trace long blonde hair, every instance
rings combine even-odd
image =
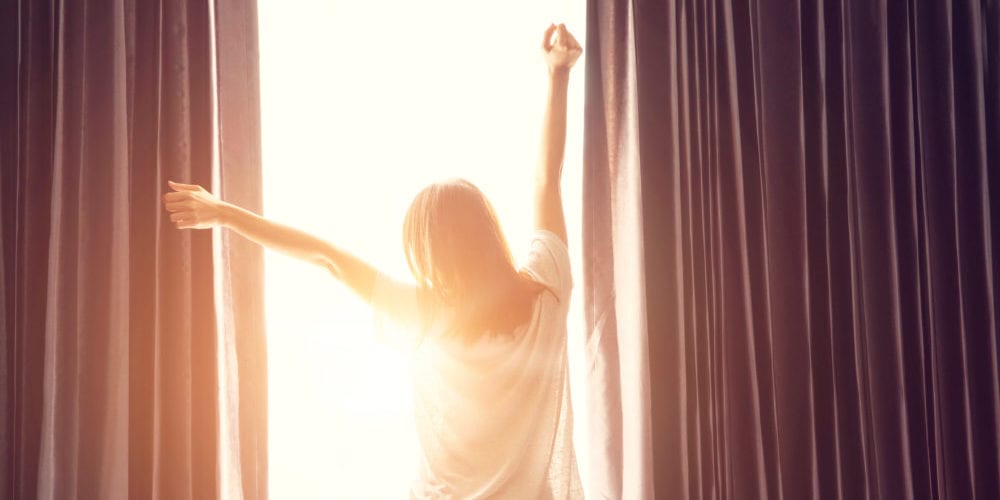
[[[425,304],[436,303],[452,308],[456,314],[450,332],[467,340],[474,340],[485,334],[509,335],[530,319],[535,297],[544,287],[518,271],[491,204],[477,187],[463,178],[429,185],[415,197],[406,215],[403,230],[404,248],[409,266],[418,283]]]

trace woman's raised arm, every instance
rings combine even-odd
[[[317,264],[326,268],[367,303],[371,303],[372,290],[378,271],[369,264],[323,240],[307,233],[266,219],[252,212],[221,200],[200,186],[168,182],[173,191],[163,195],[165,209],[171,213],[170,218],[178,229],[205,229],[215,227],[227,227],[254,242],[296,258]]]
[[[543,121],[540,155],[536,173],[535,188],[535,228],[551,231],[565,243],[567,239],[561,196],[561,174],[564,156],[566,132],[567,95],[570,70],[582,52],[580,45],[562,24],[551,26],[545,31],[542,48],[549,70],[548,96]]]

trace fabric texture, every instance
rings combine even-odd
[[[530,322],[517,330],[512,338],[485,337],[472,343],[440,335],[448,326],[448,312],[432,314],[436,319],[424,322],[428,314],[418,303],[416,287],[378,276],[372,298],[375,311],[401,327],[411,354],[415,417],[421,452],[420,469],[410,495],[415,498],[583,498],[572,443],[572,411],[569,401],[566,342],[566,323],[572,282],[567,245],[551,232],[537,231],[532,242],[530,253],[520,269],[548,288],[538,296]]]
[[[2,288],[0,362],[0,498],[216,498],[222,493],[221,467],[241,467],[219,457],[245,456],[220,439],[220,370],[230,363],[220,355],[220,324],[225,317],[259,318],[254,311],[228,309],[249,303],[221,301],[216,276],[219,263],[249,280],[260,273],[260,258],[231,259],[229,251],[215,246],[212,233],[175,231],[160,205],[168,179],[239,191],[250,204],[260,183],[254,164],[236,165],[214,146],[213,120],[230,121],[227,111],[242,104],[216,100],[217,83],[230,78],[214,78],[212,2],[200,1],[91,0],[66,2],[17,0],[0,3],[0,203],[2,207]],[[244,386],[235,408],[240,415],[263,402],[263,384]],[[253,499],[267,494],[254,489],[244,473],[242,493]],[[248,353],[242,346],[254,344],[252,336],[235,350],[237,361]],[[242,85],[256,86],[252,66]],[[267,472],[256,465],[248,470],[257,477]],[[231,431],[245,434],[244,419]],[[251,189],[234,187],[234,176]],[[246,367],[238,376],[253,379]],[[226,13],[215,20],[226,25]]]
[[[998,375],[998,311],[1000,181],[1000,2],[975,0],[833,1],[656,1],[589,0],[586,48],[584,291],[590,362],[592,456],[588,492],[599,498],[1000,498],[1000,385]]]
[[[218,264],[215,285],[217,312],[219,319],[220,384],[227,398],[221,400],[219,439],[228,456],[220,455],[220,496],[224,498],[265,499],[268,495],[268,453],[267,342],[265,328],[263,248],[229,231],[217,231],[213,243]],[[257,213],[262,213],[263,197],[257,3],[253,0],[215,0],[213,10],[216,48],[216,65],[218,161],[215,192],[223,199]]]

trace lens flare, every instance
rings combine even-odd
[[[426,183],[459,176],[476,183],[493,203],[515,256],[525,255],[532,226],[532,187],[546,87],[546,69],[539,50],[540,34],[551,21],[566,22],[583,41],[585,2],[514,0],[502,2],[429,1],[354,2],[343,0],[259,1],[265,216],[322,236],[398,278],[410,279],[401,241],[403,215],[412,198]],[[320,268],[268,252],[266,259],[266,293],[269,369],[269,485],[272,498],[404,498],[416,469],[417,443],[413,427],[406,357],[374,342],[372,312]],[[583,344],[579,306],[581,164],[583,61],[579,62],[571,84],[563,194],[577,289],[570,312],[570,361],[581,477],[586,478],[585,403],[578,377]]]

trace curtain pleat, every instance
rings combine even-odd
[[[264,312],[263,248],[226,231],[220,235],[219,248],[224,264],[217,289],[224,305],[222,334],[227,378],[231,382],[229,400],[235,400],[228,418],[230,428],[236,429],[233,439],[238,439],[239,463],[230,468],[235,476],[228,491],[238,490],[246,500],[267,498],[268,489],[267,474],[267,360]],[[243,0],[215,0],[215,27],[217,35],[218,114],[220,157],[218,185],[222,198],[258,213],[262,212],[263,196],[260,124],[259,67],[256,3]]]
[[[260,166],[216,165],[213,121],[217,88],[211,9],[207,0],[137,2],[129,0],[13,1],[0,3],[0,168],[3,294],[0,316],[3,325],[0,398],[4,408],[0,422],[0,498],[214,498],[222,494],[221,467],[242,465],[219,462],[224,450],[241,455],[240,442],[220,441],[220,386],[219,358],[219,314],[237,318],[248,307],[247,318],[259,318],[260,304],[251,301],[223,302],[215,286],[216,262],[231,266],[229,253],[216,254],[211,232],[176,232],[163,213],[160,200],[168,179],[211,186],[217,167],[226,179],[239,178],[245,192],[260,192]],[[242,390],[233,429],[251,443],[265,437],[261,410],[264,406],[262,325],[251,319],[256,339],[229,351],[234,362],[247,364],[245,379],[257,382]],[[234,491],[257,499],[265,495],[266,461],[258,460]],[[239,270],[261,269],[260,254],[249,254],[232,264]],[[256,89],[256,65],[240,75],[242,88]],[[247,297],[260,292],[260,281],[244,281]],[[242,113],[255,117],[260,109],[250,105]],[[267,450],[256,444],[250,457]]]
[[[213,263],[210,233],[177,232],[163,217],[160,200],[166,179],[185,179],[192,183],[211,185],[212,152],[211,129],[212,119],[209,38],[209,11],[207,2],[140,2],[136,4],[135,91],[151,87],[144,97],[137,96],[133,125],[136,129],[131,161],[134,170],[145,170],[144,175],[134,177],[131,186],[131,214],[133,238],[142,250],[131,252],[132,296],[143,303],[133,307],[130,329],[130,457],[137,470],[129,478],[130,497],[184,498],[216,492],[217,439],[216,326],[213,299]],[[154,130],[139,134],[138,129],[156,124]]]
[[[9,400],[4,423],[8,437],[4,468],[8,473],[4,486],[13,498],[36,498],[40,451],[43,367],[42,362],[24,363],[25,359],[43,360],[45,355],[45,312],[46,290],[44,286],[34,286],[34,279],[45,284],[48,280],[48,260],[52,174],[54,110],[55,105],[52,93],[55,44],[49,29],[53,8],[50,2],[39,1],[28,5],[4,3],[6,25],[16,33],[15,47],[25,46],[23,50],[11,50],[7,44],[4,53],[15,73],[5,73],[5,90],[9,96],[4,115],[5,138],[3,175],[5,210],[4,233],[6,270],[4,287],[7,300],[6,366],[5,385]],[[37,215],[30,224],[20,215],[29,212]]]
[[[38,497],[108,496],[126,486],[128,412],[123,397],[127,390],[127,339],[118,333],[128,329],[128,192],[126,126],[123,85],[126,52],[121,37],[122,5],[100,5],[96,2],[79,2],[61,6],[54,70],[59,82],[54,84],[54,115],[51,169],[52,173],[47,281],[40,282],[30,278],[32,285],[46,291],[44,341],[44,358],[39,359],[43,372]],[[97,81],[98,75],[109,78],[107,84]],[[74,24],[65,20],[82,19]]]
[[[617,34],[603,37],[588,36],[585,42],[589,60],[598,62],[586,65],[588,89],[598,88],[607,101],[591,103],[587,108],[588,118],[584,125],[584,158],[602,158],[604,168],[584,168],[583,205],[585,223],[583,227],[583,270],[587,357],[589,362],[588,438],[591,455],[589,485],[585,485],[588,494],[597,498],[648,497],[651,493],[651,474],[648,407],[648,389],[644,338],[619,336],[621,329],[641,329],[642,315],[634,315],[627,319],[617,317],[618,303],[643,308],[638,288],[618,292],[615,288],[601,285],[621,279],[641,280],[641,235],[637,234],[639,209],[638,174],[629,155],[635,153],[620,144],[623,131],[635,131],[634,91],[626,83],[636,75],[630,45],[620,42],[633,36],[631,13],[600,2],[588,2],[588,32],[598,32],[597,22],[603,23],[601,30]],[[617,389],[623,386],[635,388],[629,394]],[[637,138],[630,137],[630,146]]]
[[[586,324],[595,340],[612,334],[615,345],[588,353],[602,370],[591,371],[592,401],[621,403],[621,410],[597,406],[591,435],[602,437],[590,463],[649,463],[652,488],[634,484],[641,477],[612,469],[590,479],[589,492],[612,497],[701,498],[991,498],[999,496],[1000,381],[998,377],[996,219],[1000,202],[997,135],[1000,113],[998,6],[996,1],[649,1],[591,0],[588,11],[585,183]],[[651,452],[647,455],[623,447],[639,429],[610,425],[616,415],[637,415],[650,421]],[[623,250],[640,238],[640,280],[620,273]],[[635,382],[637,367],[624,361],[628,352],[648,352],[648,385]],[[599,299],[634,294],[632,302]],[[640,197],[615,197],[618,193],[638,191]]]

